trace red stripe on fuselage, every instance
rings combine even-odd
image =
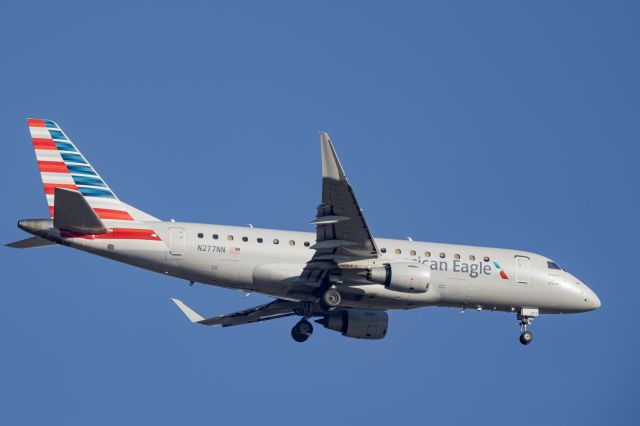
[[[113,229],[115,235],[114,239],[124,239],[147,240],[156,240],[160,241],[160,239],[154,231],[150,229],[142,229],[120,228]]]
[[[94,210],[99,217],[99,218],[103,219],[126,220],[132,221],[133,219],[129,213],[125,211],[109,209],[101,208],[94,208]]]
[[[68,169],[64,162],[50,161],[38,161],[38,166],[41,172],[69,173]]]
[[[115,239],[134,240],[144,240],[161,241],[160,237],[151,229],[120,228],[112,228],[110,233],[100,234],[79,234],[66,231],[61,231],[61,237],[66,238],[98,239],[115,240]]]
[[[40,138],[32,138],[34,149],[45,150],[57,150],[57,147],[52,139]]]

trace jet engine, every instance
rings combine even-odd
[[[410,293],[423,293],[427,291],[431,280],[431,273],[429,268],[421,263],[403,262],[396,262],[379,266],[373,267],[367,271],[366,277],[369,281],[380,284],[391,290]]]
[[[368,311],[364,310],[350,309],[330,313],[323,318],[315,321],[320,324],[329,329],[340,332],[344,336],[361,339],[381,339],[386,336],[388,325],[388,314],[384,311]]]

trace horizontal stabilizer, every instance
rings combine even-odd
[[[57,244],[53,242],[36,236],[34,236],[29,238],[18,241],[11,243],[5,245],[8,247],[21,249],[32,248],[49,246]]]
[[[57,187],[55,190],[55,212],[53,222],[54,227],[60,229],[87,234],[96,234],[109,232],[107,228],[80,192],[74,190]]]

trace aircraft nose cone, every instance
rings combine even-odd
[[[587,287],[587,289],[584,293],[585,298],[584,300],[589,306],[590,310],[595,310],[601,307],[601,301],[597,295],[592,289]]]
[[[592,293],[591,303],[592,303],[594,309],[599,309],[601,306],[601,302],[599,298],[596,294],[596,293],[592,291],[593,295]]]

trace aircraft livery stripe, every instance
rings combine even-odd
[[[92,234],[88,235],[75,233],[66,231],[61,231],[61,237],[66,238],[96,239],[107,240],[116,240],[120,239],[133,240],[142,240],[161,241],[160,237],[151,229],[121,228],[113,228],[110,233],[100,234]]]
[[[66,165],[64,162],[48,161],[38,161],[38,166],[41,172],[48,172],[65,173],[69,173]]]
[[[54,194],[55,192],[55,188],[57,187],[69,189],[76,190],[78,189],[76,185],[74,184],[52,183],[44,183],[44,186],[45,194]]]
[[[28,119],[28,126],[31,127],[46,127],[44,120],[40,119],[30,119],[32,118]]]
[[[34,144],[34,149],[47,150],[56,150],[58,149],[56,145],[52,139],[36,138],[32,138],[33,146]]]
[[[133,219],[129,213],[125,211],[111,209],[99,208],[94,208],[94,210],[101,219],[125,220],[132,221]]]
[[[126,211],[102,208],[94,208],[94,210],[100,219],[111,220],[115,220],[132,221],[134,220],[130,213]],[[56,187],[67,187],[71,189],[78,189],[76,188],[70,188],[75,185],[55,184]],[[49,205],[50,216],[53,217],[54,215],[55,208],[52,204],[50,207]],[[50,192],[53,193],[54,189]]]

